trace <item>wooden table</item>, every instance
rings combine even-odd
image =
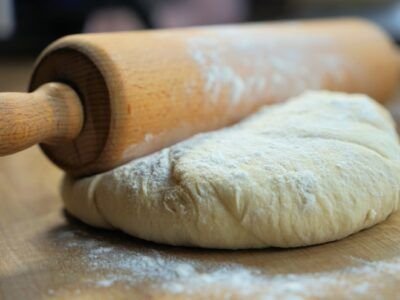
[[[75,220],[64,213],[58,191],[59,182],[63,174],[45,159],[37,147],[9,157],[0,158],[0,299],[68,299],[72,297],[82,299],[113,299],[118,298],[141,299],[257,299],[347,298],[358,299],[398,298],[400,287],[400,214],[395,214],[381,224],[340,241],[317,246],[287,250],[275,249],[248,251],[216,251],[164,246],[146,242],[115,232],[93,229]],[[29,74],[29,60],[16,64],[0,62],[0,90],[22,90]],[[396,102],[392,105],[394,111],[400,112]]]

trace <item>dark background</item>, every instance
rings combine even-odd
[[[283,19],[325,17],[332,16],[360,16],[369,18],[384,27],[393,37],[396,41],[400,43],[400,1],[386,0],[250,0],[122,0],[115,1],[105,0],[96,1],[92,0],[0,0],[0,58],[23,56],[35,57],[48,44],[59,37],[68,34],[84,32],[98,32],[187,26],[272,20]]]

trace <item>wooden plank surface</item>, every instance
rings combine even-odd
[[[164,246],[142,241],[120,233],[93,229],[75,220],[64,213],[58,191],[59,182],[63,174],[49,162],[36,147],[10,157],[0,158],[0,299],[100,299],[128,298],[133,299],[286,299],[316,299],[320,298],[343,299],[375,299],[380,298],[397,299],[400,281],[400,214],[395,214],[381,224],[340,241],[317,246],[286,250],[274,249],[243,251],[216,251]],[[29,74],[30,61],[24,61],[15,64],[0,62],[0,90],[23,90]],[[398,115],[400,101],[391,103],[392,110]]]

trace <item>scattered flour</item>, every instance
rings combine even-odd
[[[184,296],[189,298],[194,295],[208,295],[206,299],[217,298],[231,299],[235,297],[265,300],[272,299],[293,299],[322,298],[344,290],[346,298],[357,299],[363,299],[368,296],[371,289],[383,288],[379,280],[384,276],[390,276],[399,280],[400,268],[400,258],[395,258],[390,261],[369,262],[356,258],[348,257],[358,266],[341,269],[337,271],[299,274],[283,274],[273,275],[257,268],[234,263],[214,263],[198,259],[190,259],[168,254],[163,251],[149,248],[122,248],[105,241],[97,240],[81,231],[63,232],[58,234],[57,243],[62,244],[66,251],[79,251],[80,259],[90,273],[92,272],[91,280],[85,283],[95,288],[109,288],[116,284],[123,285],[126,289],[140,287],[144,283],[150,284],[152,289],[165,293]],[[48,295],[57,295],[57,290],[49,288]]]
[[[148,143],[152,141],[154,138],[154,136],[153,135],[148,133],[149,134],[145,134],[144,141]]]

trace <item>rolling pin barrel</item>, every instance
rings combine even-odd
[[[238,25],[122,33],[76,35],[63,38],[50,45],[37,60],[30,84],[31,93],[26,95],[8,94],[0,95],[0,154],[12,152],[38,142],[50,159],[73,176],[84,176],[108,170],[135,158],[143,156],[182,140],[196,133],[220,128],[236,122],[264,105],[282,101],[309,89],[324,89],[367,94],[381,102],[393,94],[399,78],[398,52],[388,37],[379,29],[365,21],[353,19],[244,25]],[[29,109],[24,113],[24,104]]]

